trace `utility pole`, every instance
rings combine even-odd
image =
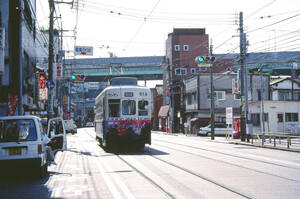
[[[50,15],[49,24],[49,51],[48,70],[48,81],[53,81],[53,61],[54,57],[53,52],[53,42],[54,32],[53,28],[54,18],[54,11],[55,9],[54,0],[49,0]],[[53,116],[53,100],[52,89],[49,89],[48,87],[48,106],[47,115],[48,119],[52,118]]]
[[[210,92],[211,98],[211,140],[214,140],[215,138],[215,100],[214,95],[213,78],[213,63],[211,63],[210,70],[210,86],[211,94]],[[213,47],[211,43],[210,48],[210,56],[212,56],[212,49]]]
[[[265,132],[265,119],[264,115],[265,117],[264,112],[264,84],[262,76],[262,71],[264,66],[263,64],[260,68],[260,77],[261,87],[260,91],[261,95],[261,125],[262,123],[261,128],[261,130],[264,136]]]
[[[240,12],[239,19],[240,41],[240,53],[241,75],[240,74],[241,80],[241,99],[240,112],[241,130],[241,141],[245,141],[246,133],[245,109],[245,61],[244,63],[245,55],[245,48],[244,50],[245,42],[245,38],[243,30],[243,12]]]

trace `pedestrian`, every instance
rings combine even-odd
[[[189,127],[188,122],[185,122],[184,124],[185,134],[188,135],[189,131]]]

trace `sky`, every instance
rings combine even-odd
[[[112,54],[118,57],[153,56],[165,56],[165,42],[169,33],[173,32],[173,28],[205,28],[208,35],[213,46],[213,53],[223,54],[239,52],[239,34],[238,30],[239,22],[239,13],[243,11],[244,21],[244,29],[246,33],[248,42],[248,52],[295,51],[300,51],[300,0],[211,0],[207,1],[201,0],[93,0],[79,0],[77,17],[76,3],[72,8],[70,4],[56,4],[56,15],[62,17],[55,20],[55,27],[60,28],[62,27],[64,31],[64,49],[68,51],[66,57],[73,57],[73,53],[74,45],[81,46],[92,46],[94,50],[93,57],[101,58],[108,57]],[[49,8],[47,0],[37,0],[37,9],[38,27],[48,28],[49,20]],[[76,30],[76,42],[74,39],[74,30]],[[73,0],[56,0],[59,1],[69,2]],[[78,56],[75,58],[89,58],[89,57]]]

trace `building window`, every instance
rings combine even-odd
[[[261,99],[261,90],[257,90],[258,101],[261,101],[262,97]]]
[[[187,69],[185,68],[178,68],[176,69],[175,70],[175,75],[186,75],[187,73]]]
[[[174,45],[174,50],[176,51],[180,51],[180,45]]]
[[[240,94],[234,94],[234,100],[240,100],[241,98]]]
[[[298,113],[285,113],[285,121],[288,122],[298,122]]]
[[[184,51],[189,51],[189,45],[184,45],[183,48]]]
[[[225,93],[226,95],[225,91],[215,91],[217,101],[218,100],[225,100]]]
[[[197,103],[196,102],[196,93],[188,93],[187,96],[187,104],[190,105]]]
[[[261,122],[260,114],[261,115],[260,113],[253,113],[255,114],[251,114],[251,119],[254,127],[255,126],[260,126]],[[264,120],[265,122],[269,120],[268,115],[268,113],[264,113]]]
[[[181,74],[181,70],[182,69],[178,68],[176,69],[175,70],[175,75],[180,75]]]
[[[288,101],[290,99],[289,96],[289,92],[278,92],[278,100],[281,101]]]
[[[196,74],[196,69],[195,68],[191,68],[190,71],[191,74]]]
[[[184,75],[188,74],[187,73],[187,69],[186,68],[182,68],[181,70],[181,74]]]
[[[299,101],[300,101],[300,92],[294,92],[294,100]]]

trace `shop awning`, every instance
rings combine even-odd
[[[159,111],[158,117],[167,117],[169,112],[169,106],[167,105],[163,106],[162,105]]]
[[[200,122],[210,122],[210,118],[193,118],[189,121],[193,122],[197,122],[195,121]]]

